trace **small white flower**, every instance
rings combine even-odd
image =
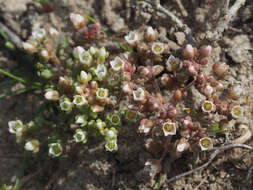
[[[49,30],[49,34],[52,36],[55,36],[59,34],[59,33],[55,28],[51,27]]]
[[[40,41],[44,39],[46,35],[46,33],[45,29],[41,28],[37,28],[39,29],[36,29],[32,31],[32,35],[31,38],[37,41]]]
[[[78,124],[82,124],[86,122],[85,118],[82,116],[80,115],[76,117],[75,123]]]
[[[116,135],[115,131],[109,129],[108,131],[107,129],[105,136],[107,137],[105,138],[112,139],[117,137],[117,133]]]
[[[182,62],[179,62],[181,61],[177,58],[176,58],[172,55],[171,54],[166,63],[166,69],[170,72],[178,70],[182,68]]]
[[[102,79],[106,76],[107,72],[107,67],[106,69],[105,65],[101,64],[99,64],[95,70],[95,73],[99,79]]]
[[[77,130],[73,137],[75,142],[77,142],[75,143],[81,142],[85,143],[87,141],[85,132],[80,130]]]
[[[118,114],[112,114],[110,118],[110,122],[114,125],[119,125],[121,121],[121,120]]]
[[[108,90],[109,89],[99,88],[98,88],[96,92],[96,96],[97,98],[102,100],[108,98],[109,93]]]
[[[8,124],[9,128],[9,132],[17,135],[21,134],[24,128],[22,121],[18,120],[14,121],[9,121]]]
[[[212,139],[207,137],[203,137],[205,138],[201,138],[199,141],[199,144],[201,148],[202,151],[210,149],[214,148],[213,147]]]
[[[22,46],[25,51],[29,53],[34,53],[36,50],[35,44],[32,42],[28,41],[26,42],[22,42]]]
[[[138,41],[138,36],[136,32],[131,31],[129,34],[124,37],[128,44],[133,45],[137,45]]]
[[[107,141],[105,145],[106,151],[111,151],[109,152],[116,150],[114,151],[118,150],[117,141],[115,140],[109,140],[111,141]]]
[[[99,49],[98,53],[99,57],[105,58],[107,54],[106,49],[103,47]]]
[[[80,46],[78,46],[74,48],[73,52],[73,56],[77,59],[79,59],[79,56],[84,52],[85,52],[84,48]]]
[[[81,106],[87,104],[88,102],[84,96],[80,95],[75,95],[74,98],[73,103],[78,106]]]
[[[91,65],[92,61],[92,57],[88,51],[84,51],[79,54],[79,59],[81,63],[86,65],[89,66]]]
[[[110,64],[113,70],[115,71],[119,71],[123,69],[125,65],[125,63],[121,58],[117,56],[114,60],[110,61]]]
[[[61,144],[59,143],[53,143],[49,144],[49,155],[51,155],[53,157],[57,157],[61,155],[62,153],[62,149],[63,151]]]
[[[72,103],[70,101],[66,100],[62,102],[61,101],[60,106],[61,110],[69,112],[67,111],[71,111],[72,107]]]
[[[95,55],[97,52],[98,51],[96,47],[95,49],[92,45],[89,50],[89,51],[91,55]]]
[[[58,91],[54,90],[49,90],[45,93],[44,97],[48,100],[57,101],[59,99],[59,95]]]
[[[145,96],[145,91],[141,88],[136,89],[138,90],[133,91],[133,97],[135,101],[140,101],[144,100]]]
[[[78,28],[86,23],[84,16],[79,14],[71,13],[70,14],[70,19],[75,28]]]
[[[215,111],[215,106],[211,101],[207,101],[207,100],[203,102],[202,107],[202,111],[208,113],[213,112],[211,111]]]
[[[80,81],[85,84],[86,83],[91,80],[91,76],[88,72],[88,75],[85,71],[81,71],[80,76]]]
[[[100,120],[99,119],[96,123],[96,127],[100,130],[103,130],[106,125],[105,123]]]
[[[231,114],[233,118],[237,119],[243,116],[243,108],[241,106],[237,105],[238,106],[234,106],[231,111]]]
[[[175,135],[176,133],[176,124],[171,122],[167,122],[163,124],[163,131],[165,136],[171,135]]]
[[[151,49],[154,54],[159,55],[163,53],[164,51],[164,44],[160,43],[156,42],[158,43],[153,43]]]
[[[91,111],[97,113],[95,112],[100,112],[104,110],[104,107],[103,107],[99,105],[92,105],[91,107]]]
[[[33,151],[35,153],[39,151],[39,141],[37,140],[31,140],[27,142],[26,141],[25,148],[24,146],[25,150],[29,151]]]
[[[42,49],[40,52],[41,57],[45,59],[46,60],[47,60],[51,57],[49,57],[49,53],[46,49]]]
[[[26,142],[25,146],[25,150],[29,151],[33,151],[35,147],[34,146],[31,141],[27,141],[29,142]]]

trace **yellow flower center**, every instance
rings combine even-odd
[[[211,111],[213,106],[212,107],[212,103],[208,102],[205,102],[204,105],[204,109],[208,111]]]
[[[241,113],[241,108],[240,107],[237,107],[233,108],[233,111],[234,115],[239,116]]]
[[[211,141],[208,139],[202,139],[201,141],[201,145],[206,148],[210,147],[211,145]]]
[[[164,125],[164,129],[169,132],[172,132],[174,129],[174,124],[172,123],[167,123]]]

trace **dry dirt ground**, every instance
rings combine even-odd
[[[17,118],[28,122],[36,113],[41,102],[41,96],[35,93],[28,92],[0,100],[0,184],[6,184],[10,190],[18,179],[20,179],[20,190],[61,190],[106,189],[140,189],[144,190],[155,189],[175,189],[182,190],[201,189],[206,190],[253,189],[253,174],[248,182],[244,180],[253,161],[253,154],[248,154],[244,160],[240,159],[241,155],[248,152],[240,149],[228,151],[218,157],[208,168],[189,176],[170,183],[164,183],[164,178],[170,178],[176,175],[189,170],[207,161],[209,153],[200,156],[200,160],[197,165],[190,153],[184,155],[169,168],[166,159],[163,165],[163,170],[161,175],[151,181],[143,170],[146,159],[158,157],[145,151],[142,137],[136,131],[136,126],[129,126],[124,129],[119,137],[119,151],[115,153],[105,152],[103,145],[95,140],[84,146],[77,146],[68,157],[60,160],[48,158],[46,154],[33,155],[28,153],[24,153],[23,148],[16,144],[14,136],[9,134],[7,125],[8,121]],[[27,39],[33,27],[37,25],[42,26],[53,26],[64,31],[70,31],[71,27],[68,18],[68,14],[73,11],[87,14],[99,20],[110,29],[113,34],[125,34],[130,30],[143,25],[149,25],[158,28],[159,32],[163,33],[164,41],[168,42],[172,48],[176,50],[184,46],[188,42],[176,30],[175,24],[162,15],[160,16],[143,11],[142,7],[146,5],[133,0],[51,0],[49,4],[51,11],[47,12],[39,4],[29,0],[0,0],[0,21],[10,28],[23,40]],[[228,63],[231,69],[231,76],[227,81],[244,81],[253,77],[252,63],[253,33],[253,1],[249,0],[239,11],[237,16],[224,33],[222,39],[213,45],[214,49],[212,56],[213,61],[222,60]],[[166,1],[161,0],[161,4],[176,15],[190,26],[198,42],[202,43],[203,32],[215,26],[215,22],[219,16],[219,3],[214,0],[181,0],[187,12],[183,14],[175,0]],[[23,67],[29,67],[25,62],[22,56],[12,51],[8,51],[4,46],[0,46],[0,67],[12,72],[23,71]],[[19,84],[14,86],[0,87],[0,93],[7,92],[10,88],[14,89],[19,87]],[[0,74],[0,82],[11,80]],[[253,141],[249,140],[246,144],[253,145]],[[220,135],[221,141],[225,135]],[[32,73],[32,70],[23,72]],[[253,91],[252,86],[249,91]]]

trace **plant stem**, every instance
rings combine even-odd
[[[27,84],[27,81],[26,81],[22,78],[14,75],[9,72],[6,71],[0,68],[0,73],[1,73],[7,76],[20,82],[24,84]]]

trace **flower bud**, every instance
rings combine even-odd
[[[198,73],[196,68],[194,64],[190,64],[187,68],[187,72],[192,76],[197,76]]]
[[[169,107],[167,112],[167,116],[171,119],[173,120],[176,119],[176,118],[178,114],[178,112],[176,108],[174,107]]]
[[[54,28],[52,27],[50,28],[49,29],[49,34],[52,36],[56,36],[60,33]]]
[[[233,86],[229,88],[228,93],[228,95],[231,99],[236,100],[237,100],[242,96],[243,92],[243,87],[238,84],[237,84],[233,85]]]
[[[164,69],[165,68],[161,65],[156,65],[152,67],[152,71],[154,76],[156,76],[160,74]]]
[[[182,91],[178,89],[174,91],[174,96],[173,96],[176,101],[181,101],[182,99]]]
[[[80,82],[84,84],[85,84],[89,81],[90,81],[92,77],[90,73],[87,74],[85,71],[81,71],[80,76]]]
[[[222,62],[218,62],[214,64],[213,67],[213,71],[216,76],[222,78],[227,75],[229,67],[226,63]]]
[[[28,53],[32,54],[32,53],[36,52],[36,47],[34,43],[30,41],[26,41],[28,42],[22,42],[22,46],[24,50]]]
[[[158,38],[158,34],[157,30],[155,30],[150,26],[149,26],[146,31],[144,35],[145,40],[149,42],[153,42],[154,41]]]
[[[47,89],[45,94],[44,97],[48,100],[52,101],[56,101],[59,100],[59,95],[58,91],[50,89]]]
[[[188,148],[189,150],[190,145],[188,141],[186,140],[188,139],[182,138],[177,142],[176,149],[176,151],[179,153],[181,153],[187,150]]]
[[[40,42],[45,39],[46,35],[46,33],[45,29],[41,28],[38,28],[34,30],[33,29],[31,39],[36,41],[39,42]]]
[[[86,25],[88,20],[87,19],[87,18],[80,14],[70,13],[70,19],[75,29],[79,29]]]
[[[36,140],[33,140],[27,141],[24,148],[26,149],[24,150],[31,151],[34,153],[37,153],[39,150],[39,141],[35,139]]]
[[[124,93],[129,94],[129,95],[133,93],[133,84],[130,82],[128,82],[124,81],[122,85],[122,89]]]
[[[144,133],[145,134],[149,133],[153,126],[153,122],[151,120],[144,118],[146,119],[142,119],[140,123],[139,130],[140,133]]]
[[[41,57],[46,61],[48,61],[50,58],[49,52],[45,49],[42,49],[39,54],[40,54]]]
[[[91,108],[92,112],[97,113],[98,112],[102,112],[104,109],[104,107],[99,105],[92,105]]]
[[[214,91],[213,87],[208,84],[202,89],[203,94],[208,97],[212,97],[210,96],[212,95]]]
[[[204,46],[206,45],[202,46],[201,46],[200,50],[199,53],[200,51],[200,56],[203,57],[207,57],[211,54],[212,48],[210,45]]]
[[[185,58],[189,59],[193,59],[197,54],[197,49],[192,47],[192,45],[191,44],[187,44],[185,48],[182,53]]]

